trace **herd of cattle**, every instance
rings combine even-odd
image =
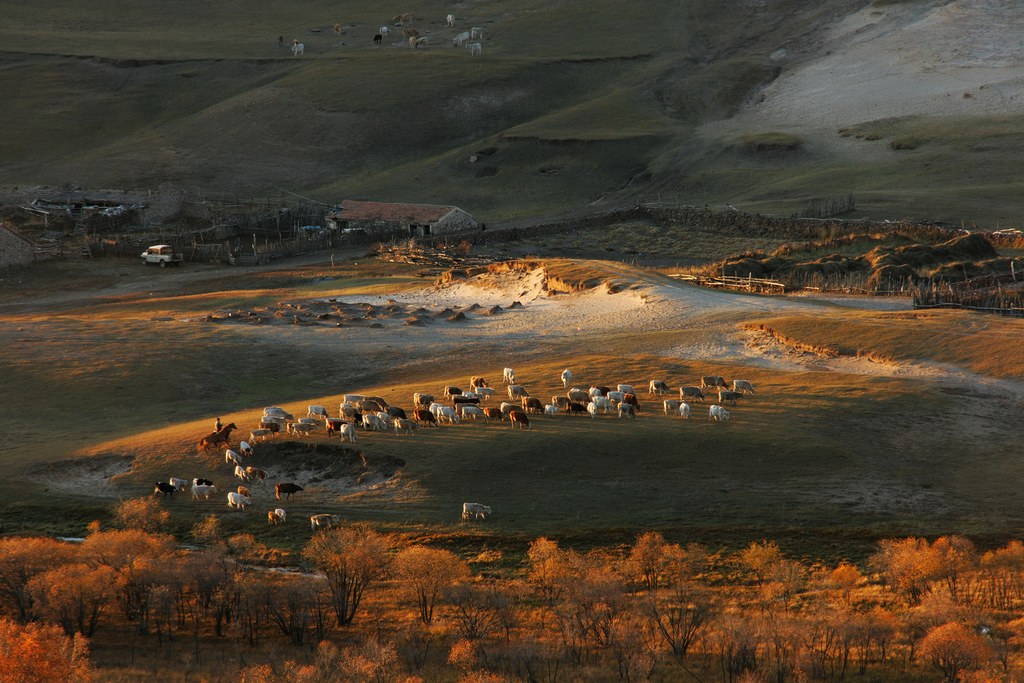
[[[389,24],[381,25],[372,39],[373,44],[379,46],[393,33],[393,28],[401,29],[403,38],[410,48],[414,49],[427,47],[430,43],[430,36],[422,35],[419,30],[412,26],[414,17],[413,13],[409,12],[393,16]],[[471,27],[470,29],[459,33],[452,38],[453,47],[466,48],[471,56],[482,56],[482,47],[483,29],[479,27]],[[305,44],[296,38],[291,42],[290,49],[295,57],[305,55]],[[457,20],[453,14],[448,14],[445,19],[445,26],[449,28],[455,28]],[[340,23],[336,23],[334,29],[336,36],[342,36],[342,28]]]
[[[514,369],[505,367],[502,379],[508,399],[497,406],[486,406],[498,393],[483,377],[472,376],[468,389],[450,385],[443,387],[443,402],[438,402],[432,394],[413,393],[413,407],[410,413],[378,396],[345,394],[339,408],[339,417],[332,417],[323,405],[308,405],[306,416],[298,419],[282,408],[275,406],[265,408],[258,427],[250,432],[249,440],[256,444],[283,432],[295,435],[321,433],[355,444],[358,429],[370,432],[394,431],[398,435],[412,435],[416,429],[437,428],[443,424],[454,425],[464,420],[507,421],[513,428],[530,429],[530,415],[588,415],[592,418],[613,412],[620,418],[635,419],[641,408],[637,390],[631,385],[617,383],[616,387],[594,385],[586,389],[573,385],[573,372],[567,368],[559,376],[566,394],[553,396],[547,404],[530,394],[526,387],[518,383]],[[729,421],[730,413],[722,404],[735,404],[743,395],[755,393],[753,383],[738,378],[729,385],[722,376],[704,376],[696,383],[679,387],[678,398],[663,398],[673,392],[664,380],[656,379],[649,382],[647,396],[660,398],[664,415],[690,419],[693,402],[717,396],[718,402],[709,405],[707,419],[717,422]],[[245,465],[245,458],[253,455],[253,445],[241,440],[237,451],[230,447],[230,432],[236,426],[232,423],[201,439],[198,446],[202,450],[224,444],[224,464],[233,467],[234,476],[243,483],[227,494],[227,506],[245,511],[252,503],[252,494],[245,484],[265,482],[268,473],[257,467]],[[189,488],[189,481],[171,477],[168,482],[156,482],[153,493],[172,496]],[[192,499],[209,499],[218,489],[209,479],[196,478],[191,481]],[[492,508],[481,503],[465,502],[462,509],[462,519],[486,518]],[[305,489],[294,482],[277,482],[275,486],[275,499],[286,500]],[[313,531],[335,525],[340,517],[330,514],[316,514],[309,517]],[[286,521],[287,513],[282,507],[267,511],[268,523],[275,525]]]

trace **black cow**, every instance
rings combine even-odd
[[[159,493],[163,494],[165,497],[169,495],[173,497],[176,490],[174,486],[169,483],[165,482],[155,482],[154,494]]]

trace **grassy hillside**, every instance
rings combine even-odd
[[[864,4],[850,0],[822,2],[720,3],[713,0],[616,2],[541,3],[530,0],[491,0],[464,6],[422,0],[389,9],[350,0],[287,6],[257,0],[242,7],[226,3],[76,3],[59,0],[42,7],[23,5],[8,7],[1,27],[0,88],[10,94],[0,112],[0,126],[15,133],[0,139],[0,183],[152,188],[169,184],[202,194],[232,193],[255,196],[284,189],[333,202],[345,197],[456,203],[487,220],[575,209],[591,203],[626,204],[667,194],[691,204],[730,202],[751,210],[793,213],[810,197],[854,192],[860,214],[1012,223],[1020,181],[1004,172],[1020,136],[1012,121],[987,116],[961,121],[902,120],[863,134],[865,145],[893,144],[891,156],[868,163],[839,162],[822,144],[803,144],[799,131],[749,130],[723,141],[696,135],[701,125],[730,117],[755,92],[781,74],[776,51],[813,49],[823,27]],[[371,38],[398,10],[414,12],[414,27],[431,40],[428,49],[410,50],[399,29],[376,47]],[[480,58],[452,46],[452,36],[475,25],[484,29]],[[303,58],[277,45],[278,36],[306,44]],[[749,142],[781,136],[793,142],[780,147]],[[458,18],[454,29],[443,25],[449,11]],[[835,142],[860,133],[835,131]]]

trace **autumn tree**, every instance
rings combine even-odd
[[[77,553],[77,548],[63,542],[45,538],[32,537],[30,538],[10,538],[0,539],[0,610],[12,615],[20,621],[25,621],[29,618],[33,604],[33,596],[27,585],[34,576],[67,562]]]
[[[151,495],[143,497],[125,500],[115,506],[114,513],[115,522],[120,528],[155,533],[163,531],[167,528],[170,520],[170,513],[160,505],[160,499]]]
[[[567,571],[564,554],[555,541],[541,537],[536,539],[530,544],[527,554],[529,565],[529,579],[547,603],[552,604],[558,599]]]
[[[931,550],[935,557],[936,566],[936,573],[940,579],[944,581],[952,599],[958,602],[967,598],[970,594],[969,585],[978,561],[977,553],[974,544],[967,538],[956,535],[939,537],[932,545]]]
[[[919,648],[920,657],[939,670],[943,675],[948,683],[956,683],[963,672],[980,667],[992,654],[984,639],[959,622],[950,622],[934,628],[922,639]]]
[[[871,558],[872,565],[881,573],[887,584],[897,592],[906,596],[909,602],[916,603],[924,593],[931,581],[940,575],[940,558],[925,538],[906,538],[904,539],[885,539],[880,542],[878,551]]]
[[[36,624],[21,625],[6,619],[0,619],[0,681],[15,683],[84,683],[93,679],[94,672],[90,664],[87,641],[80,635],[68,637],[55,626]]]
[[[76,632],[88,637],[92,636],[109,604],[115,598],[112,594],[117,576],[114,570],[106,566],[93,567],[82,563],[74,563],[60,566],[35,576],[29,583],[29,589],[40,603],[44,614],[61,626],[69,637]]]
[[[303,555],[326,575],[331,593],[333,606],[338,626],[343,626],[352,622],[366,588],[374,581],[384,576],[390,564],[390,552],[393,546],[392,539],[373,530],[368,525],[359,524],[345,527],[339,526],[317,533],[304,548]]]
[[[741,564],[754,574],[758,584],[765,582],[768,578],[769,572],[774,565],[783,560],[783,555],[778,545],[773,541],[764,540],[760,542],[753,542],[738,554],[738,558]]]
[[[706,588],[694,582],[688,581],[679,581],[672,588],[651,596],[645,604],[644,612],[657,634],[678,661],[682,661],[706,628],[708,620],[712,613],[712,602]]]
[[[450,551],[442,549],[434,549],[423,546],[412,546],[401,551],[395,559],[396,577],[402,581],[404,588],[416,603],[419,617],[424,624],[432,623],[434,609],[439,600],[451,586],[469,576],[468,566],[456,555]]]

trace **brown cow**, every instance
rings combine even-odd
[[[518,425],[523,429],[529,429],[529,420],[526,414],[518,410],[512,410],[509,414],[509,418],[514,429]]]
[[[542,414],[544,410],[544,406],[540,399],[531,397],[522,397],[522,407],[526,413]]]
[[[632,393],[626,393],[623,398],[623,403],[625,403],[633,406],[635,412],[640,412],[640,405],[638,399],[636,395]]]
[[[500,408],[488,407],[484,407],[483,411],[485,418],[489,420],[492,419],[502,420],[504,416]]]
[[[437,418],[427,408],[418,408],[414,410],[413,419],[422,426],[427,425],[433,425],[434,427],[438,427]]]

